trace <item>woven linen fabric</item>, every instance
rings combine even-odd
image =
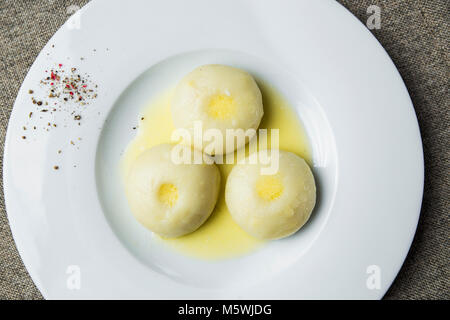
[[[395,281],[385,296],[386,299],[450,299],[449,210],[449,172],[449,122],[449,22],[450,2],[446,0],[379,0],[338,0],[342,4],[365,24],[369,16],[366,9],[372,4],[381,8],[381,28],[371,30],[393,60],[405,82],[411,96],[418,119],[423,141],[425,165],[425,184],[421,216],[412,246],[405,262]],[[82,6],[89,1],[41,0],[1,0],[0,5],[0,123],[0,164],[2,168],[4,143],[8,121],[18,90],[28,70],[42,48],[69,16],[67,10],[70,5]],[[1,176],[0,227],[0,299],[43,299],[24,267],[12,237],[5,210],[3,191],[3,181]],[[125,0],[123,5],[130,5]]]

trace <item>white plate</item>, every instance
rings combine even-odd
[[[420,135],[413,107],[405,87],[395,67],[381,46],[357,19],[334,1],[248,1],[236,0],[223,2],[203,0],[140,1],[98,0],[90,3],[80,11],[79,28],[62,27],[47,44],[31,68],[19,92],[8,127],[4,160],[4,187],[8,216],[15,241],[24,263],[37,286],[46,298],[153,298],[160,299],[235,298],[260,299],[346,298],[375,299],[382,297],[399,271],[413,238],[419,215],[423,188],[423,159]],[[187,71],[198,65],[213,62],[238,66],[275,85],[296,108],[308,134],[313,152],[314,171],[319,187],[319,201],[311,221],[293,237],[272,243],[245,257],[212,262],[188,258],[160,246],[130,216],[118,184],[118,160],[126,145],[133,136],[139,110],[158,92],[173,84]],[[49,132],[39,131],[25,140],[21,139],[29,111],[35,110],[27,90],[35,87],[45,71],[59,61],[89,73],[98,85],[99,97],[83,113],[83,124],[79,127],[73,120]],[[78,270],[81,278],[79,291],[67,285]],[[366,284],[371,275],[380,277],[379,288]],[[68,143],[82,137],[75,147]],[[61,170],[52,169],[58,163]]]

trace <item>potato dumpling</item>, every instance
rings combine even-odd
[[[252,76],[246,72],[237,68],[223,65],[205,65],[197,68],[184,77],[177,86],[172,100],[171,107],[175,127],[188,129],[193,137],[194,121],[201,121],[203,131],[210,129],[218,129],[221,133],[223,138],[222,145],[222,150],[204,151],[209,154],[222,154],[231,152],[245,145],[255,134],[250,135],[243,141],[233,143],[226,149],[226,129],[252,129],[257,130],[264,112],[261,92]],[[204,140],[202,150],[209,143]],[[192,138],[190,143],[194,143]]]
[[[299,230],[308,220],[315,205],[316,197],[316,189],[313,175],[308,165],[303,159],[292,153],[284,151],[279,151],[279,163],[278,172],[272,175],[262,175],[260,170],[263,166],[260,162],[250,165],[247,157],[244,163],[235,166],[228,177],[225,193],[226,204],[235,222],[249,234],[260,239],[277,239],[289,236]],[[277,153],[269,153],[270,158]]]
[[[176,164],[172,161],[171,152],[174,146],[169,144],[161,144],[146,151],[135,160],[126,179],[126,193],[131,210],[136,219],[147,228],[160,235],[168,238],[181,236],[192,232],[198,228],[207,220],[214,208],[218,197],[220,185],[220,172],[215,164]],[[179,146],[190,152],[201,153],[186,146]]]

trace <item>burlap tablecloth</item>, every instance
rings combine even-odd
[[[381,7],[381,29],[372,31],[388,52],[402,75],[411,96],[420,125],[423,142],[426,172],[424,196],[420,221],[412,247],[404,264],[397,278],[384,298],[390,299],[443,299],[450,299],[449,210],[449,173],[449,125],[450,121],[449,102],[449,24],[450,2],[446,0],[389,0],[384,1],[370,0],[338,0],[365,24],[368,17],[366,10],[372,3]],[[71,5],[83,6],[88,1],[36,0],[1,0],[0,5],[0,42],[1,46],[0,65],[0,162],[3,162],[3,145],[10,113],[19,88],[29,68],[44,45],[68,17],[67,8]],[[5,211],[2,179],[0,179],[2,193],[0,207],[0,299],[42,299],[41,294],[36,288],[23,265],[12,238]]]

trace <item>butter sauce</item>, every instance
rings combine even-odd
[[[219,164],[221,175],[221,189],[216,207],[208,220],[198,229],[192,233],[175,239],[166,239],[156,236],[159,241],[181,253],[193,257],[207,259],[219,259],[235,257],[245,254],[263,245],[263,241],[257,240],[246,233],[233,221],[225,203],[224,191],[227,177],[234,165],[230,164]],[[259,129],[268,129],[268,147],[270,147],[270,129],[279,129],[279,148],[297,154],[311,164],[311,157],[310,148],[306,133],[295,111],[277,90],[267,84],[258,83],[263,96],[264,114]],[[135,159],[144,151],[156,145],[164,143],[171,143],[171,134],[174,129],[170,107],[171,96],[174,90],[170,89],[151,101],[139,117],[139,123],[136,136],[128,146],[121,162],[121,176],[125,177]]]

